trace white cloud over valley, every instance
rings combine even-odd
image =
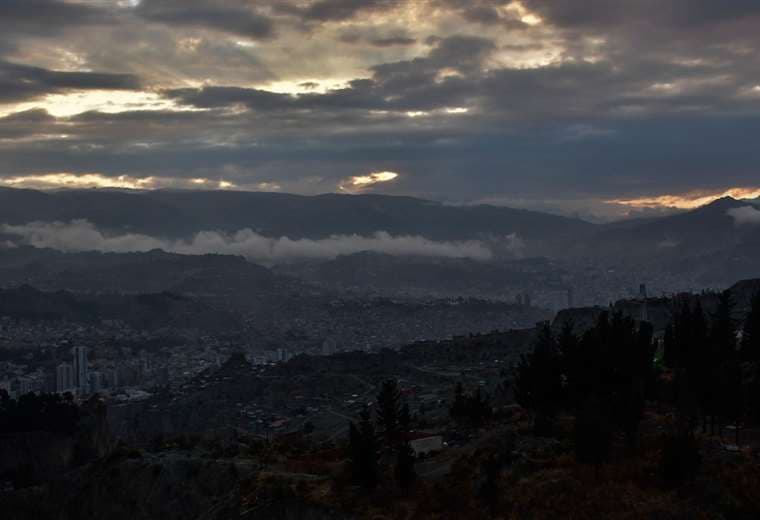
[[[488,243],[479,240],[457,241],[435,241],[419,236],[393,236],[386,232],[380,231],[370,236],[348,235],[335,235],[322,239],[293,239],[286,237],[271,238],[261,235],[250,229],[243,229],[230,234],[213,231],[201,231],[188,240],[172,240],[132,233],[105,233],[86,220],[74,220],[70,222],[33,222],[22,225],[0,225],[0,232],[16,238],[16,243],[69,252],[92,251],[121,253],[130,252],[141,252],[157,249],[184,254],[226,254],[243,256],[252,261],[270,264],[297,259],[330,259],[337,256],[367,251],[396,255],[405,255],[488,260],[495,255]],[[517,252],[522,242],[515,236],[509,236],[500,245],[500,250]]]

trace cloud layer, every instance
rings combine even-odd
[[[374,184],[367,189],[459,202],[486,199],[550,200],[574,213],[576,201],[639,200],[695,191],[718,192],[735,186],[754,186],[760,149],[751,137],[760,132],[760,6],[753,0],[618,0],[256,0],[3,0],[0,11],[0,177],[16,178],[61,173],[156,179],[160,186],[198,177],[243,187],[267,186],[307,194],[338,191],[346,180],[386,171],[401,173],[397,181]]]
[[[436,241],[417,236],[392,236],[385,232],[378,232],[371,236],[339,235],[320,240],[265,237],[249,229],[244,229],[231,234],[208,231],[199,232],[190,240],[166,240],[140,234],[105,234],[88,221],[77,220],[69,222],[35,222],[20,226],[0,225],[0,233],[18,237],[18,242],[36,247],[46,247],[68,252],[87,251],[116,252],[141,252],[157,249],[184,254],[226,254],[243,256],[253,261],[268,264],[300,259],[330,259],[337,256],[367,251],[396,255],[405,255],[488,260],[494,256],[491,246],[481,241]],[[502,252],[517,253],[522,245],[516,236],[504,238],[500,245]]]

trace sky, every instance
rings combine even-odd
[[[749,198],[760,197],[760,30],[760,3],[755,0],[520,0],[0,0],[0,186],[40,188],[78,187],[243,189],[313,194],[326,192],[404,194],[457,204],[492,203],[604,219],[690,208],[723,195]]]

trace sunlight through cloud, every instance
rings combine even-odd
[[[657,196],[628,199],[616,199],[604,201],[609,204],[615,204],[627,206],[635,208],[666,208],[693,209],[713,202],[724,197],[731,197],[737,199],[752,199],[760,197],[760,188],[742,188],[738,187],[728,189],[718,193],[706,193],[702,192],[677,195],[670,194]]]
[[[383,171],[379,172],[373,172],[367,175],[351,177],[340,184],[338,188],[342,191],[351,192],[358,192],[376,185],[393,181],[399,177],[398,173],[390,171]]]
[[[39,100],[13,106],[11,110],[4,110],[0,107],[0,116],[36,109],[42,109],[56,117],[69,117],[91,111],[114,114],[131,111],[201,111],[205,109],[183,106],[154,92],[134,92],[126,91],[94,90],[90,91],[74,92],[63,94],[50,94]]]

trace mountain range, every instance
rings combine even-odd
[[[247,228],[265,237],[320,240],[337,235],[370,236],[381,231],[393,236],[413,236],[435,241],[480,241],[493,251],[497,263],[507,259],[543,257],[570,262],[589,262],[618,268],[660,272],[714,286],[734,279],[760,276],[760,206],[758,201],[723,198],[705,206],[668,216],[627,220],[596,225],[579,219],[489,205],[452,205],[410,197],[330,194],[314,196],[256,192],[159,190],[153,191],[105,190],[64,190],[51,192],[0,188],[0,226],[84,219],[106,234],[137,233],[164,239],[186,239],[203,230],[231,233]],[[463,272],[477,273],[479,262],[413,259],[399,260],[401,253],[370,256],[344,254],[335,259],[324,258],[321,267],[301,269],[298,275],[314,281],[332,280],[345,287],[366,280],[364,272],[378,272],[386,279],[394,277],[393,271],[426,285],[457,277]],[[141,262],[183,262],[185,273],[191,260],[155,256],[129,260],[129,270],[138,270],[124,280],[140,280],[140,289],[166,289],[167,280]],[[498,277],[520,277],[522,269],[488,267],[488,273],[466,277],[461,283],[487,284]],[[203,258],[204,277],[224,263],[225,271],[252,268],[213,256]],[[102,279],[118,280],[119,261],[116,256],[100,258],[93,264],[104,271]],[[270,274],[260,270],[255,286],[259,287]],[[520,247],[500,249],[508,237]],[[193,277],[184,276],[181,283],[190,283]],[[63,256],[54,261],[60,264],[70,257]],[[253,273],[240,271],[247,280]],[[156,278],[155,287],[149,287],[149,280]],[[171,267],[155,270],[169,273]],[[69,279],[66,287],[76,286]]]
[[[477,237],[502,236],[513,234],[544,240],[576,235],[593,229],[593,225],[578,219],[489,205],[457,206],[409,197],[374,195],[351,195],[329,194],[313,196],[258,192],[165,190],[143,191],[101,190],[65,190],[50,192],[0,188],[0,223],[16,225],[36,221],[70,221],[76,219],[88,220],[100,229],[111,231],[127,231],[168,238],[181,238],[203,230],[231,232],[249,228],[265,236],[316,239],[336,235],[369,235],[381,230],[393,235],[416,235],[435,240],[465,240]]]

